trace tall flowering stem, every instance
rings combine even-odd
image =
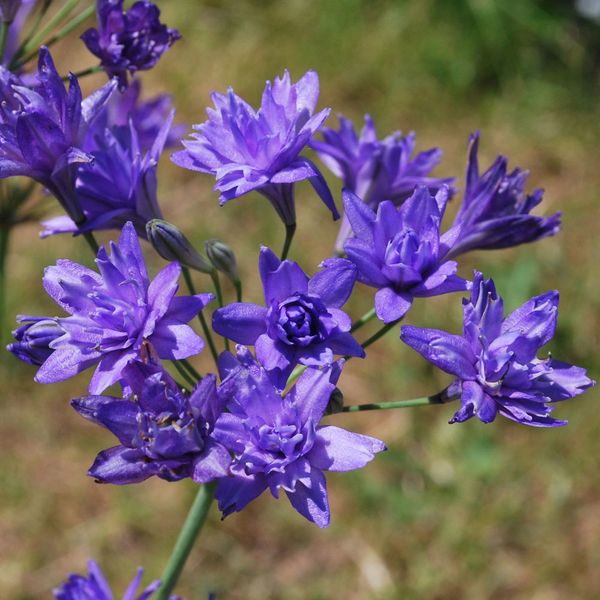
[[[216,484],[212,483],[201,486],[192,505],[161,578],[162,583],[155,600],[168,600],[171,592],[175,586],[198,536],[206,520],[214,495]]]

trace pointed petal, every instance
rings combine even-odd
[[[318,427],[314,445],[308,456],[311,463],[322,470],[336,471],[341,472],[362,468],[375,457],[376,453],[386,450],[385,443],[375,438],[351,432],[335,426]]]

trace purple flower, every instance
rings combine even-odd
[[[84,417],[108,429],[118,438],[120,444],[99,453],[88,474],[101,483],[123,484],[138,483],[154,475],[171,482],[190,477],[197,483],[205,483],[227,475],[230,462],[229,452],[211,437],[215,422],[224,410],[224,403],[218,395],[215,375],[206,375],[188,397],[178,387],[175,381],[160,367],[133,361],[123,370],[123,378],[132,394],[131,399],[122,399],[106,396],[87,396],[72,401],[73,408]]]
[[[341,259],[326,261],[327,268],[309,279],[297,263],[289,260],[281,261],[270,249],[263,247],[260,254],[259,265],[266,307],[248,303],[234,303],[217,310],[213,316],[213,328],[219,334],[241,344],[255,346],[258,360],[268,371],[277,387],[284,388],[293,369],[298,363],[309,366],[318,366],[333,363],[335,354],[365,357],[364,350],[349,332],[351,327],[351,319],[340,309],[350,296],[356,277],[356,269],[350,261]]]
[[[98,564],[94,561],[90,560],[88,563],[88,577],[76,574],[71,574],[67,581],[53,591],[54,596],[58,600],[113,600],[114,597],[107,581]],[[139,567],[136,576],[129,586],[122,599],[123,600],[148,600],[160,585],[160,581],[156,580],[143,590],[140,595],[135,595],[141,581],[143,574],[143,569]]]
[[[50,347],[50,343],[62,336],[65,332],[56,319],[49,318],[44,316],[38,316],[18,315],[17,322],[23,324],[12,332],[16,342],[8,345],[7,349],[22,361],[32,365],[40,366],[55,351]]]
[[[94,129],[101,130],[105,128],[112,129],[116,126],[128,126],[131,121],[137,133],[140,149],[143,153],[149,151],[155,143],[156,139],[161,136],[165,121],[169,119],[173,110],[171,97],[165,94],[161,94],[144,101],[141,100],[141,80],[135,78],[126,90],[116,92],[112,95]],[[180,139],[185,133],[185,126],[180,124],[170,126],[165,142],[165,148],[171,148],[178,144]]]
[[[350,432],[334,426],[318,426],[335,386],[331,381],[333,371],[339,376],[339,368],[307,369],[287,395],[283,397],[272,384],[266,372],[255,362],[247,349],[239,346],[237,361],[230,353],[222,355],[220,367],[223,381],[219,392],[228,399],[229,413],[222,414],[215,427],[215,437],[231,450],[234,454],[230,477],[219,481],[216,496],[224,516],[239,511],[268,488],[276,499],[284,489],[293,507],[302,515],[320,527],[328,526],[330,518],[324,471],[349,471],[363,467],[374,458],[375,454],[386,449],[384,443],[374,438]]]
[[[92,162],[93,157],[81,148],[87,131],[114,90],[115,84],[110,82],[83,101],[78,81],[74,75],[69,74],[70,87],[67,91],[46,47],[40,49],[36,84],[24,86],[17,77],[2,69],[0,91],[3,101],[0,110],[0,178],[20,175],[29,177],[39,182],[55,195],[69,216],[76,222],[81,222],[84,217],[78,203],[73,184],[74,170],[77,164]]]
[[[401,332],[401,339],[435,365],[458,378],[452,386],[461,390],[461,406],[450,422],[462,422],[476,415],[483,423],[492,422],[498,413],[505,417],[523,424],[538,427],[552,427],[567,424],[549,417],[553,409],[549,404],[576,396],[595,383],[587,377],[585,369],[557,361],[550,357],[543,360],[536,357],[537,350],[549,341],[555,333],[558,308],[558,292],[551,291],[531,299],[504,319],[502,298],[498,296],[492,279],[485,281],[481,273],[475,272],[471,300],[464,300],[464,332],[462,337],[437,330],[403,326]]]
[[[98,29],[89,28],[81,37],[90,52],[99,58],[102,66],[110,77],[117,76],[121,89],[127,86],[127,72],[133,73],[153,68],[171,45],[181,37],[178,31],[167,27],[159,21],[160,11],[156,5],[145,0],[136,1],[126,13],[123,8],[123,0],[97,0],[97,17]]]
[[[294,184],[307,178],[335,218],[339,217],[335,204],[322,174],[310,160],[299,155],[329,114],[330,108],[313,115],[319,95],[318,75],[313,71],[309,71],[293,85],[286,70],[282,79],[276,77],[273,84],[267,82],[263,95],[260,109],[256,111],[230,89],[227,95],[212,93],[215,109],[206,109],[209,119],[204,123],[193,127],[199,132],[191,134],[192,140],[183,141],[185,149],[173,155],[172,160],[182,168],[213,174],[217,181],[215,188],[221,192],[221,204],[255,190],[265,196],[272,204],[285,225],[295,224]]]
[[[90,393],[97,394],[118,381],[127,362],[152,354],[162,359],[182,359],[199,353],[204,345],[203,340],[186,324],[214,298],[212,294],[176,297],[181,269],[177,262],[165,267],[150,283],[137,235],[132,224],[128,222],[123,229],[118,244],[110,243],[111,253],[109,257],[104,247],[100,248],[96,261],[101,274],[69,260],[59,260],[56,265],[46,268],[44,278],[45,291],[71,316],[57,319],[65,334],[49,344],[54,351],[39,369],[35,379],[40,383],[52,383],[64,380],[98,363],[89,387]]]
[[[41,237],[59,233],[78,233],[106,229],[121,229],[126,222],[131,221],[139,237],[146,238],[146,223],[155,218],[162,218],[157,198],[157,183],[156,172],[159,160],[172,124],[174,113],[172,112],[163,123],[150,150],[143,155],[137,131],[132,121],[127,126],[102,129],[86,141],[85,148],[93,158],[93,163],[80,165],[75,184],[79,205],[85,217],[84,223],[79,226],[67,216],[62,216],[42,222],[45,229]]]
[[[441,241],[443,250],[447,257],[455,257],[473,249],[500,249],[531,242],[556,234],[560,228],[560,212],[547,218],[531,215],[530,211],[542,201],[543,189],[537,189],[530,195],[526,195],[524,189],[529,172],[517,168],[508,174],[507,170],[508,160],[500,155],[484,174],[479,174],[477,154],[479,139],[479,132],[470,136],[469,152],[465,191],[461,206],[452,226],[443,236]]]
[[[436,148],[413,155],[415,148],[415,135],[413,131],[405,137],[399,132],[395,132],[382,140],[378,139],[374,123],[369,115],[365,115],[365,123],[359,137],[351,121],[339,115],[339,131],[326,128],[321,129],[324,140],[311,142],[311,147],[318,152],[320,158],[329,169],[343,181],[344,186],[358,196],[374,210],[383,200],[389,200],[398,205],[410,197],[416,186],[427,186],[433,195],[444,185],[452,186],[454,178],[433,178],[428,175],[439,163],[442,151]],[[344,244],[352,233],[349,221],[345,217],[342,222],[336,243],[336,250],[342,251]]]
[[[433,198],[426,187],[418,187],[413,194],[398,210],[391,201],[380,202],[376,214],[352,192],[345,191],[343,195],[346,213],[355,235],[344,245],[348,257],[357,267],[359,281],[378,289],[375,298],[375,307],[378,318],[386,323],[391,323],[402,318],[411,306],[414,297],[427,297],[467,289],[469,283],[456,275],[457,263],[453,261],[444,261],[440,251],[439,230],[448,197],[448,188],[442,188]]]

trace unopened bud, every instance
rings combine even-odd
[[[225,274],[234,284],[239,282],[239,274],[237,268],[237,263],[235,255],[232,249],[224,243],[218,240],[209,240],[205,242],[205,248],[208,258],[214,267],[219,271]]]
[[[148,239],[159,255],[166,260],[171,261],[177,261],[184,266],[205,273],[210,273],[214,270],[210,263],[202,256],[198,252],[180,230],[174,225],[162,219],[152,219],[146,224],[146,228]]]
[[[38,366],[42,365],[45,361],[55,350],[50,346],[52,342],[65,334],[64,330],[59,324],[57,320],[49,317],[19,315],[16,320],[21,326],[12,332],[16,341],[6,347],[7,349],[23,362]]]

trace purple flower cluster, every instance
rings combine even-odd
[[[505,318],[503,312],[503,303],[491,279],[487,281],[476,271],[471,298],[464,301],[464,331],[462,337],[437,330],[406,326],[402,327],[401,339],[433,364],[456,377],[454,388],[460,390],[461,406],[450,422],[462,422],[476,416],[485,423],[493,421],[498,414],[522,424],[539,427],[552,427],[567,424],[550,417],[553,403],[579,395],[594,383],[586,374],[584,369],[558,361],[549,356],[545,359],[536,358],[537,351],[554,337],[558,307],[558,293],[554,291],[532,298]]]
[[[99,58],[102,66],[110,77],[117,77],[121,88],[127,86],[127,74],[150,69],[156,65],[160,58],[180,36],[179,31],[167,27],[159,21],[160,11],[156,5],[146,0],[138,0],[125,12],[123,8],[123,0],[97,0],[97,14],[98,28],[88,29],[81,37],[90,52]]]
[[[462,401],[450,422],[492,421],[499,415],[529,426],[552,427],[565,424],[550,416],[556,402],[577,396],[594,384],[583,368],[536,355],[555,335],[559,293],[549,292],[531,299],[507,316],[493,282],[476,271],[473,282],[460,276],[457,258],[470,250],[507,248],[554,235],[560,228],[560,213],[545,217],[530,214],[542,199],[542,190],[525,193],[527,171],[508,169],[508,160],[499,156],[483,174],[478,169],[478,134],[471,135],[464,193],[450,228],[443,232],[443,221],[455,179],[431,176],[442,155],[438,148],[415,153],[415,135],[395,133],[380,140],[369,115],[360,134],[343,116],[337,131],[322,127],[331,109],[318,110],[319,78],[312,70],[293,83],[288,72],[266,84],[258,110],[232,92],[212,95],[214,106],[172,159],[179,167],[214,175],[221,204],[255,191],[267,198],[287,228],[282,258],[263,245],[258,260],[263,300],[242,301],[241,269],[232,248],[219,240],[205,240],[202,252],[173,224],[164,220],[158,197],[157,168],[161,153],[182,135],[167,95],[142,102],[137,78],[128,88],[128,75],[152,68],[180,34],[160,23],[158,7],[146,0],[138,0],[125,12],[122,0],[98,0],[98,26],[81,37],[113,80],[84,100],[77,77],[69,73],[67,90],[46,47],[40,49],[37,73],[28,74],[0,66],[0,178],[23,175],[42,184],[61,204],[67,214],[44,222],[45,235],[67,232],[84,235],[94,249],[93,231],[120,229],[120,239],[96,251],[97,271],[66,259],[46,268],[42,282],[47,293],[67,314],[63,317],[20,315],[9,350],[22,361],[39,367],[35,379],[41,383],[58,383],[94,366],[87,394],[71,401],[79,415],[109,431],[117,441],[97,455],[88,473],[99,483],[134,484],[154,477],[171,482],[189,479],[215,493],[223,517],[241,510],[266,490],[277,499],[284,491],[294,510],[320,527],[329,526],[330,514],[325,473],[361,469],[387,448],[381,440],[323,423],[324,416],[357,408],[344,407],[340,380],[346,360],[366,357],[366,349],[407,315],[415,299],[465,291],[463,336],[408,325],[401,328],[401,340],[455,378],[443,397]],[[302,153],[310,147],[343,183],[344,219],[337,240],[338,257],[325,259],[311,277],[298,262],[286,259],[296,225],[295,185],[307,179],[335,219],[340,216],[320,168]],[[93,560],[87,576],[73,575],[54,593],[59,600],[113,600],[111,588]],[[349,314],[357,282],[377,290],[369,310],[354,322]],[[197,292],[189,269],[211,277],[220,306],[207,317],[201,312],[216,296]],[[145,237],[169,264],[151,280],[139,240]],[[138,594],[142,569],[124,594],[124,600],[147,600],[161,585],[157,580]],[[218,376],[192,364],[207,340]],[[356,332],[376,316],[384,324],[361,344]],[[0,2],[0,17],[11,22],[21,3]],[[220,287],[220,273],[234,284],[237,302],[226,303],[230,289]],[[392,408],[401,404],[375,401],[357,409]],[[177,295],[182,273],[191,295]],[[198,315],[204,340],[189,323]],[[235,355],[228,351],[230,340],[238,344]],[[171,590],[165,575],[164,596]]]

